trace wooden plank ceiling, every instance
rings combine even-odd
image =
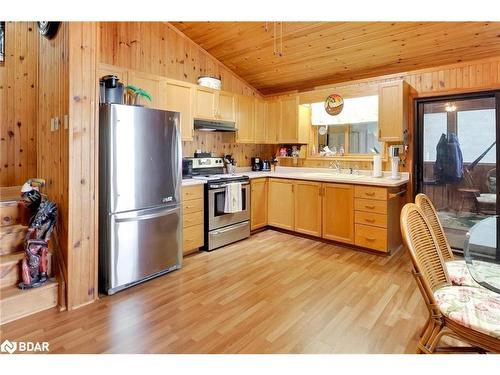
[[[277,42],[275,47],[274,22],[170,22],[176,27],[262,93],[269,94],[294,90],[305,90],[321,85],[389,74],[500,55],[500,22],[283,22],[282,45],[282,57],[272,52],[280,46],[279,38],[280,22],[276,25]]]

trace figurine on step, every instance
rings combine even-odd
[[[25,237],[25,256],[22,262],[22,282],[18,285],[20,289],[26,289],[38,287],[48,280],[48,243],[57,220],[57,207],[55,203],[44,199],[38,189],[45,185],[45,181],[41,179],[30,179],[22,186],[20,204],[27,208],[30,214],[29,224],[27,233]]]

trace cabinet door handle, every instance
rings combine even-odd
[[[365,218],[365,221],[371,223],[375,222],[375,220],[370,218]]]
[[[375,241],[376,239],[372,237],[365,237],[367,241]]]
[[[365,192],[365,195],[369,196],[373,196],[376,194],[373,192]]]
[[[374,205],[365,205],[365,208],[372,209],[376,208],[375,207]]]

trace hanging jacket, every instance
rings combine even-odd
[[[445,169],[445,178],[447,183],[453,183],[460,182],[463,177],[463,157],[457,135],[451,132],[448,137],[447,150],[447,161]]]
[[[446,184],[446,171],[448,143],[447,139],[446,134],[443,133],[440,138],[436,146],[436,161],[434,165],[434,176],[437,184]]]

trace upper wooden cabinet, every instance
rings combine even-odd
[[[299,97],[297,96],[281,98],[281,120],[278,133],[278,143],[308,143],[309,127],[311,122],[310,117],[310,107],[302,106],[299,105]]]
[[[211,120],[215,120],[216,118],[217,107],[218,97],[217,99],[218,91],[214,90],[200,86],[195,86],[194,115],[195,118]]]
[[[386,142],[399,142],[403,141],[403,131],[407,129],[408,121],[409,85],[403,80],[398,80],[384,83],[379,86],[379,140]]]
[[[321,193],[323,184],[319,182],[297,180],[295,181],[294,196],[295,205],[294,210],[295,219],[294,224],[294,230],[297,232],[320,237],[322,233],[322,218],[321,214],[322,210],[322,198]]]
[[[216,116],[219,120],[228,121],[236,121],[235,114],[235,95],[231,93],[220,91],[218,94],[218,103],[216,112]]]
[[[353,185],[343,184],[325,183],[323,186],[323,202],[322,206],[323,238],[351,244],[353,244],[355,239],[354,230],[354,189]]]
[[[268,224],[272,226],[289,230],[294,230],[294,210],[295,206],[294,197],[294,181],[283,179],[270,178],[268,184]]]
[[[282,104],[280,100],[271,100],[266,102],[266,122],[265,143],[272,144],[278,143],[278,130],[281,126],[281,104]]]
[[[166,86],[166,109],[172,111],[180,112],[180,119],[181,137],[183,141],[191,141],[193,138],[193,107],[194,85],[185,82],[173,80],[167,80],[165,84]]]
[[[253,230],[267,226],[267,178],[259,178],[257,179],[252,179],[250,183],[251,183],[251,230]]]
[[[151,102],[146,99],[141,99],[141,103],[139,103],[151,108],[162,109],[166,109],[166,99],[165,86],[166,78],[161,76],[129,70],[128,73],[128,85],[132,85],[140,88],[146,91],[150,94],[152,99]]]
[[[235,99],[234,94],[222,91],[212,89],[201,86],[195,86],[194,111],[194,117],[199,119],[212,120],[235,121]]]
[[[253,97],[247,96],[237,95],[237,110],[236,127],[238,130],[236,136],[236,141],[239,143],[254,143],[254,113],[255,115],[254,99]]]
[[[256,98],[254,101],[254,142],[262,144],[263,143],[267,143],[266,132],[267,134],[267,123],[266,119],[267,115],[267,105],[265,101]]]

